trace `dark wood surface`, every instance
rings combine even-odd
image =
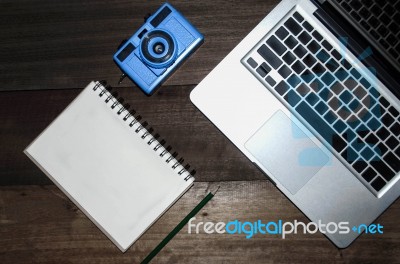
[[[128,37],[141,25],[146,14],[157,9],[162,1],[0,1],[0,75],[2,83],[0,94],[0,147],[0,263],[139,263],[206,194],[209,189],[220,186],[218,193],[196,217],[198,221],[227,221],[236,219],[274,221],[278,219],[308,221],[302,213],[288,200],[190,103],[189,93],[218,63],[279,1],[201,1],[175,1],[171,2],[205,35],[206,40],[202,47],[151,97],[146,96],[128,80],[115,89],[198,171],[194,187],[182,198],[123,255],[47,178],[21,151],[72,101],[72,100],[90,80],[105,79],[115,87],[120,71],[111,59],[121,40]],[[400,245],[399,224],[400,202],[396,201],[377,221],[385,226],[385,233],[379,236],[363,235],[348,248],[339,250],[321,234],[309,235],[299,234],[283,240],[275,236],[259,235],[247,240],[243,235],[213,234],[188,234],[187,225],[157,256],[153,263],[265,263],[270,262],[297,263],[355,263],[400,263]]]

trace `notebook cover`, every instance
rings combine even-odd
[[[141,138],[148,131],[144,128],[137,131],[142,125],[137,121],[134,126],[128,126],[136,120],[131,116],[125,121],[127,111],[117,115],[119,110],[123,111],[120,104],[112,110],[111,106],[118,101],[107,92],[101,98],[99,95],[104,86],[94,92],[95,82],[91,82],[65,110],[28,146],[24,152],[123,252],[135,241],[192,185],[194,180],[184,168],[151,135]],[[160,147],[155,151],[156,146]],[[109,101],[105,103],[107,97]]]

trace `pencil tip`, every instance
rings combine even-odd
[[[219,185],[214,191],[211,191],[211,192],[214,196],[218,191],[220,187]]]

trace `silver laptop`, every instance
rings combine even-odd
[[[400,14],[398,1],[336,1],[284,0],[261,21],[234,49],[191,93],[190,99],[202,112],[211,121],[312,221],[316,223],[346,222],[350,228],[370,225],[400,195],[400,107],[398,78],[400,46],[398,25],[396,19]],[[347,247],[359,234],[358,229],[350,232],[325,232],[326,236],[336,245],[341,248]]]

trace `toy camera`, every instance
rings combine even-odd
[[[164,82],[181,63],[201,45],[204,39],[203,35],[181,14],[169,4],[165,3],[158,9],[156,13],[150,16],[142,27],[122,45],[114,55],[113,59],[123,72],[126,75],[134,82],[148,95],[152,94],[156,88]]]

